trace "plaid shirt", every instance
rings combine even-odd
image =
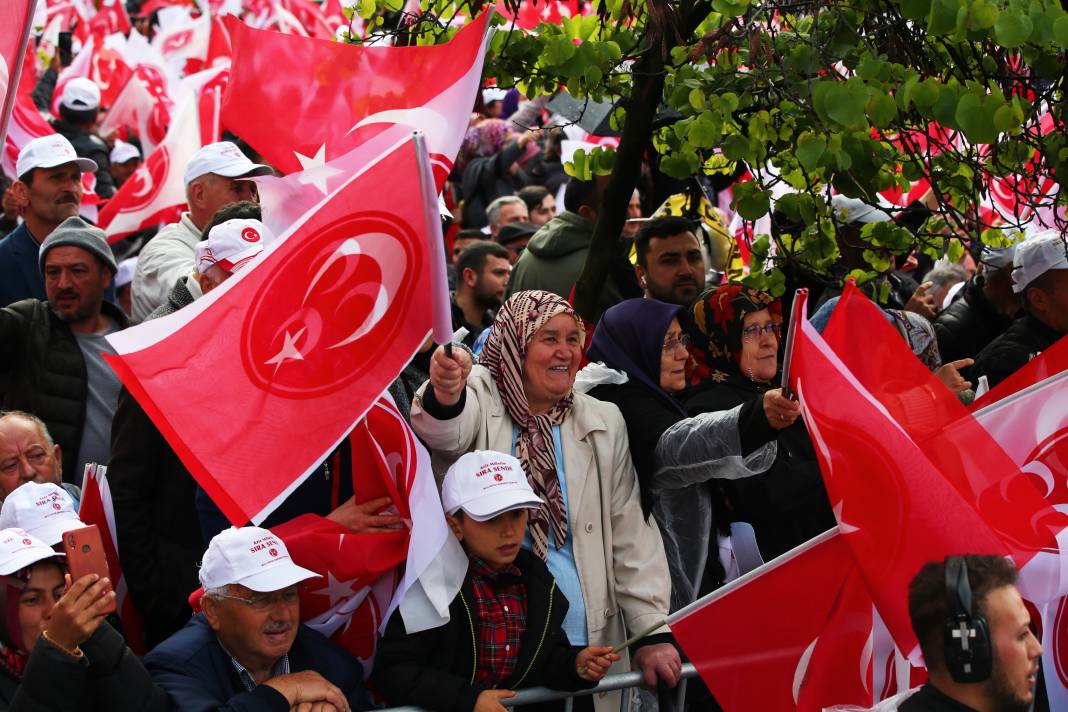
[[[526,628],[526,589],[520,569],[512,564],[498,571],[491,570],[479,559],[472,557],[470,572],[471,585],[475,600],[474,604],[480,623],[477,631],[478,651],[475,676],[475,683],[489,689],[498,687],[513,673],[518,657],[520,640]]]
[[[220,646],[230,659],[231,663],[236,671],[241,682],[245,689],[250,692],[257,687],[257,684],[246,668],[223,646],[220,640]],[[290,667],[288,657],[288,653],[286,653],[275,663],[270,676],[272,678],[277,676],[290,674]]]

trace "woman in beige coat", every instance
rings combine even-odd
[[[582,352],[584,332],[572,309],[562,298],[544,291],[527,291],[512,295],[499,311],[483,351],[481,365],[472,366],[468,353],[456,349],[450,359],[440,347],[432,357],[429,382],[419,392],[412,410],[412,427],[434,451],[438,463],[447,465],[466,452],[477,449],[512,453],[520,460],[534,490],[547,503],[532,514],[524,544],[545,560],[571,606],[564,627],[573,645],[615,645],[664,619],[669,609],[670,579],[660,534],[655,524],[643,517],[624,421],[617,407],[572,391]],[[649,636],[632,648],[633,666],[642,670],[650,686],[659,679],[674,687],[682,665],[677,651],[664,633]],[[595,701],[596,710],[618,710],[618,696],[600,694]],[[614,672],[625,670],[626,654]]]

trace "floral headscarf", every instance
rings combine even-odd
[[[531,290],[514,293],[499,310],[480,357],[480,363],[488,368],[501,394],[506,410],[518,427],[519,439],[515,446],[515,455],[522,465],[533,490],[543,501],[541,507],[533,512],[530,521],[530,532],[534,552],[545,560],[548,552],[548,531],[552,528],[556,548],[561,548],[566,540],[568,526],[565,505],[556,467],[556,457],[552,428],[563,422],[573,406],[573,394],[569,393],[544,414],[531,416],[523,382],[523,369],[528,345],[538,331],[551,319],[560,314],[567,314],[581,324],[571,306],[559,296],[545,291]]]
[[[500,119],[488,119],[468,129],[462,141],[455,166],[455,170],[462,173],[468,162],[474,158],[490,156],[503,149],[509,132],[509,125],[507,121]]]
[[[766,309],[771,313],[773,320],[781,322],[782,318],[781,302],[769,294],[739,284],[731,283],[703,292],[691,307],[691,323],[688,328],[691,340],[690,351],[692,357],[689,381],[692,386],[710,379],[719,382],[725,381],[731,374],[740,374],[743,323],[746,315]]]

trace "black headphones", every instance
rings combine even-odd
[[[973,612],[972,605],[972,594],[964,557],[954,556],[945,559],[945,571],[947,606],[949,615],[944,628],[944,656],[947,667],[954,681],[961,683],[976,683],[988,679],[992,671],[992,655],[988,623],[984,617]]]

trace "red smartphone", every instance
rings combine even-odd
[[[96,525],[92,525],[63,533],[63,544],[72,581],[75,581],[86,575],[95,573],[101,578],[109,577],[109,572],[106,556],[102,543],[100,531]],[[105,613],[115,612],[114,598]]]

